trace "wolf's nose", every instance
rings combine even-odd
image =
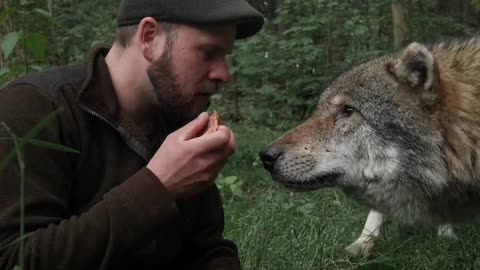
[[[263,163],[265,169],[271,172],[273,171],[274,165],[275,163],[281,155],[282,153],[282,149],[276,145],[272,145],[265,150],[260,152],[259,155]]]

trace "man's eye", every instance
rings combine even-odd
[[[216,56],[216,52],[214,51],[209,50],[205,50],[204,53],[205,59],[210,60],[214,59]]]

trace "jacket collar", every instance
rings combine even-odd
[[[78,96],[78,100],[80,104],[97,113],[111,123],[117,125],[119,121],[118,117],[120,113],[120,108],[115,90],[113,85],[111,76],[107,65],[105,61],[105,57],[110,48],[105,46],[100,46],[92,49],[86,59],[87,77],[80,90]]]
[[[118,131],[124,140],[130,147],[147,161],[151,158],[166,136],[164,127],[161,123],[161,121],[157,121],[154,136],[149,138],[146,131],[138,127],[132,119],[123,114],[120,106],[118,102],[118,98],[114,88],[109,69],[105,61],[105,57],[110,48],[103,46],[93,48],[87,57],[86,62],[87,77],[80,90],[77,98],[80,106],[96,117],[101,118]]]

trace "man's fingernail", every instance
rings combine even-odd
[[[208,114],[207,112],[201,112],[203,113],[199,114],[198,119],[203,118],[209,115]]]

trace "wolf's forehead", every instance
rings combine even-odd
[[[369,97],[380,95],[389,95],[395,88],[387,74],[384,67],[384,59],[377,59],[351,69],[343,74],[330,84],[330,86],[323,93],[320,104],[340,105],[346,102],[367,102],[365,103],[373,102]]]
[[[330,98],[329,103],[335,106],[336,106],[340,105],[344,103],[346,98],[344,94],[338,94],[336,95],[332,95],[334,96]]]

